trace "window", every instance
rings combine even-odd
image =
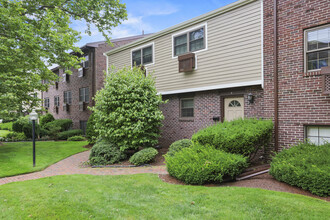
[[[87,122],[88,121],[80,121],[80,128],[83,132],[83,134],[86,134]]]
[[[146,65],[147,64],[153,63],[153,46],[151,45],[152,46],[147,46],[143,48],[136,50],[132,51],[132,66]]]
[[[64,103],[69,104],[73,103],[72,102],[72,96],[71,91],[64,91]]]
[[[88,54],[84,56],[85,60],[86,61],[82,61],[81,66],[84,68],[88,68],[89,66],[89,55]]]
[[[330,126],[307,126],[306,129],[306,137],[308,141],[317,145],[321,145],[327,142],[330,142]]]
[[[174,56],[178,56],[184,54],[188,52],[194,52],[203,49],[205,49],[205,27],[202,27],[197,29],[183,34],[178,36],[174,37]]]
[[[49,98],[45,98],[44,101],[44,106],[45,108],[49,108],[50,107]]]
[[[180,100],[180,117],[184,118],[189,117],[194,117],[194,99],[192,98],[184,98]]]
[[[79,91],[79,102],[89,102],[89,88],[80,88]]]
[[[60,104],[59,97],[60,96],[55,96],[54,99],[54,106],[58,106],[58,108]]]
[[[235,100],[234,100],[230,102],[228,106],[229,107],[241,107],[241,105],[239,101]]]
[[[328,66],[330,65],[330,26],[326,26],[328,27],[322,27],[320,28],[307,31],[306,32],[306,66],[307,71],[321,69],[321,67]]]

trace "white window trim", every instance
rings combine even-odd
[[[204,36],[205,48],[197,51],[191,52],[196,54],[200,52],[207,51],[208,49],[208,35],[207,22],[200,24],[196,26],[194,26],[188,29],[186,29],[183,31],[176,33],[172,35],[172,59],[175,59],[179,56],[175,56],[174,53],[174,38],[176,37],[184,34],[198,29],[204,27]]]
[[[304,30],[304,73],[316,72],[321,70],[322,69],[306,70],[308,69],[307,66],[308,65],[307,62],[307,33],[314,30],[317,30],[325,28],[330,27],[330,24],[325,24],[327,25],[322,25],[317,27],[311,28]]]
[[[132,50],[131,48],[130,55],[130,63],[132,64],[130,64],[133,69],[132,56],[132,54],[134,51],[143,49],[147,47],[152,46],[152,63],[145,64],[145,66],[142,62],[141,65],[143,65],[145,67],[152,65],[156,64],[155,63],[155,46],[154,42],[150,42],[152,43],[145,44],[141,46],[133,48]],[[141,51],[141,60],[143,57],[143,55]]]

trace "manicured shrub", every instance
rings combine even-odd
[[[91,166],[92,165],[110,165],[118,162],[127,158],[125,157],[128,157],[113,144],[107,141],[103,140],[98,140],[94,145],[91,150],[91,153],[89,158]]]
[[[87,122],[86,133],[86,137],[88,141],[89,144],[95,144],[96,141],[98,137],[98,133],[96,131],[95,126],[94,113],[92,113],[89,118]]]
[[[12,131],[12,128],[13,122],[8,122],[6,123],[0,123],[0,130],[7,130]]]
[[[48,113],[44,115],[40,117],[40,118],[39,122],[40,126],[44,126],[46,124],[55,120],[55,119],[52,114]]]
[[[23,132],[27,138],[31,139],[32,137],[32,133],[33,127],[32,122],[28,123],[23,126]],[[40,135],[40,127],[36,122],[35,127],[35,138],[38,138]]]
[[[220,123],[201,130],[192,136],[192,141],[199,143],[203,145],[209,145],[213,146],[218,149],[222,150],[229,153],[240,154],[244,156],[249,156],[251,160],[259,148],[269,145],[271,140],[272,135],[273,125],[272,121],[268,120],[254,119],[240,119],[232,121]]]
[[[29,121],[28,117],[22,117],[18,119],[14,122],[13,121],[12,130],[15,132],[23,132],[23,129],[24,125],[28,124],[29,122]]]
[[[150,75],[146,76],[139,68],[135,67],[133,68],[126,68],[115,71],[107,75],[104,88],[97,92],[95,99],[96,103],[93,109],[95,116],[95,127],[97,132],[101,138],[106,139],[117,145],[123,152],[128,149],[132,149],[136,150],[140,147],[151,147],[156,145],[160,136],[161,121],[165,118],[159,108],[159,105],[163,103],[161,96],[157,94],[154,78]]]
[[[321,146],[317,146],[313,144],[307,143],[302,143],[298,145],[282,151],[276,155],[273,159],[271,163],[270,174],[275,178],[280,181],[288,183],[288,184],[300,187],[305,190],[307,190],[314,194],[321,196],[330,196],[330,144],[326,144]]]
[[[71,130],[65,131],[58,133],[57,138],[60,140],[66,140],[71,137],[76,136],[84,134],[83,133],[81,129],[75,129]]]
[[[228,153],[218,150],[211,146],[203,146],[199,144],[194,144],[192,147],[184,148],[180,151],[176,152],[173,156],[165,155],[167,169],[170,175],[188,184],[199,184],[197,185],[208,183],[218,183],[222,182],[224,177],[231,177],[233,178],[238,175],[248,166],[247,159],[241,155]]]
[[[17,133],[19,132],[10,132],[12,133],[8,133],[5,138],[8,141],[23,141],[28,140],[28,139],[23,132]]]
[[[158,153],[158,151],[156,149],[152,148],[146,148],[136,153],[130,157],[129,162],[133,164],[138,166],[139,165],[147,164],[152,161],[153,161],[156,156]]]
[[[61,131],[61,127],[57,126],[52,126],[54,127],[49,127],[48,130],[45,129],[47,133],[47,137],[48,135],[50,139],[54,140],[58,140],[58,135],[60,132]]]
[[[65,131],[69,130],[72,126],[72,122],[73,123],[71,119],[59,119],[55,120],[44,125],[44,127],[46,130],[50,130],[53,127],[59,127],[62,129],[59,131]]]
[[[169,150],[167,154],[169,156],[173,156],[176,152],[180,151],[184,148],[191,147],[192,145],[192,141],[189,139],[181,139],[183,140],[179,140],[175,142],[170,145]]]
[[[85,139],[85,137],[81,136],[73,136],[67,139],[69,141],[84,141]]]

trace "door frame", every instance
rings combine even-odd
[[[237,93],[239,94],[224,95],[220,97],[220,101],[221,115],[221,122],[224,122],[225,111],[225,107],[224,103],[226,98],[242,97],[243,97],[244,105],[244,115],[245,113],[245,94],[241,93]]]

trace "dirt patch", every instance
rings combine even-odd
[[[259,188],[269,190],[285,192],[304,195],[307,196],[327,201],[330,201],[330,197],[321,197],[314,195],[311,193],[300,188],[281,182],[277,181],[277,180],[267,173],[261,175],[250,178],[245,180],[237,181],[231,181],[219,184],[206,184],[203,186],[208,187],[242,187]],[[188,185],[180,181],[173,177],[168,174],[160,174],[159,177],[162,181],[172,184],[184,185]]]
[[[82,147],[84,148],[90,149],[94,146],[92,144],[89,144],[84,146]]]

